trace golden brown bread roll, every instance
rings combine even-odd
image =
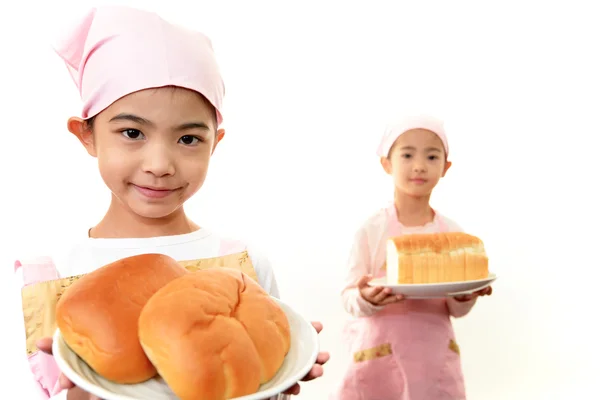
[[[388,284],[435,283],[464,281],[488,278],[488,258],[482,240],[475,236],[460,232],[452,232],[450,233],[415,234],[390,238],[387,243],[387,257],[386,266]]]
[[[181,266],[172,258],[158,254],[145,254],[122,259],[107,265],[83,276],[66,290],[57,303],[56,312],[56,322],[67,345],[94,370],[106,379],[119,383],[127,384],[143,382],[156,375],[156,370],[143,351],[137,335],[137,324],[142,308],[154,293],[169,282],[188,273],[186,269]]]
[[[261,384],[271,379],[281,366],[290,346],[291,333],[287,316],[275,301],[255,282],[240,271],[226,268],[214,268],[191,273],[173,281],[158,291],[148,302],[141,313],[139,321],[139,339],[147,355],[165,381],[180,400],[221,400],[255,393]]]

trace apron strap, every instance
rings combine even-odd
[[[435,219],[438,226],[439,231],[442,232],[449,232],[449,227],[443,216],[437,213],[437,211],[433,210],[435,214]]]
[[[36,349],[34,346],[28,346],[28,364],[35,380],[35,385],[40,395],[40,398],[46,400],[56,393],[58,388],[58,379],[60,371],[53,357]],[[41,257],[28,261],[16,260],[14,266],[14,272],[22,271],[22,287],[27,287],[45,281],[55,280],[59,278],[58,272],[51,258],[47,257]],[[34,310],[27,306],[27,302],[22,299],[22,305],[25,317],[26,333],[27,335],[27,324],[28,318]]]

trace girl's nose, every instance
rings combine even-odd
[[[415,162],[415,163],[413,166],[413,171],[416,172],[421,173],[426,172],[426,167],[424,163],[419,162]]]
[[[147,150],[144,155],[142,166],[143,171],[150,173],[158,177],[173,175],[175,172],[175,166],[172,154],[170,152],[167,147],[159,144],[152,146],[148,146]]]

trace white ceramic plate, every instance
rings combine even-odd
[[[84,390],[105,400],[176,400],[177,398],[163,381],[158,377],[143,383],[131,385],[122,385],[111,382],[101,377],[97,374],[67,346],[58,329],[54,334],[53,351],[54,357],[60,370],[76,385]],[[275,376],[268,382],[262,385],[256,393],[236,398],[235,400],[262,400],[283,392],[307,375],[315,362],[319,351],[318,335],[313,326],[301,316],[284,303],[274,298],[287,315],[291,329],[291,347],[281,367]]]
[[[495,274],[490,273],[488,278],[478,280],[442,283],[414,284],[388,284],[385,277],[374,279],[369,282],[369,285],[390,288],[394,294],[401,294],[408,298],[416,299],[439,298],[444,298],[450,296],[455,296],[465,294],[469,294],[482,289],[490,285],[497,278]]]

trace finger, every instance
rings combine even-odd
[[[323,327],[322,323],[318,322],[311,322],[312,326],[314,327],[318,334],[319,333],[322,331]]]
[[[36,343],[36,347],[41,351],[48,354],[52,355],[52,346],[53,342],[52,338],[48,337],[47,338],[43,338],[38,340]]]
[[[395,303],[404,300],[404,296],[400,295],[391,295],[387,297],[380,302],[381,305],[385,305]]]
[[[364,289],[361,292],[362,296],[368,301],[372,303],[376,303],[376,296],[384,289],[381,287],[374,287],[370,288]]]
[[[471,300],[472,296],[470,295],[458,295],[460,296],[455,296],[454,298],[456,301],[463,302]]]
[[[391,295],[389,294],[390,290],[391,289],[387,288],[386,289],[381,291],[376,295],[374,297],[375,302],[377,303],[381,303],[385,299]]]
[[[368,287],[368,283],[372,278],[372,277],[369,273],[368,275],[363,276],[359,279],[357,283],[357,287],[360,289],[365,288],[367,285]]]
[[[59,377],[59,384],[62,389],[70,389],[76,386],[63,374],[62,373]]]
[[[324,371],[322,366],[317,364],[315,364],[311,369],[309,373],[301,380],[304,381],[309,381],[317,378],[322,376]]]
[[[317,357],[316,362],[318,364],[322,365],[326,363],[330,358],[330,354],[327,352],[320,352]]]
[[[284,392],[283,393],[283,394],[292,395],[298,395],[300,392],[300,385],[298,384],[296,384]]]
[[[384,288],[378,286],[373,288],[370,293],[371,297],[374,297],[378,295],[384,291]]]

